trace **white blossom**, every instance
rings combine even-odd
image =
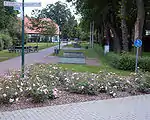
[[[6,97],[8,95],[4,94],[3,93],[3,97]]]
[[[10,98],[9,101],[10,103],[15,102],[13,101],[15,100]]]

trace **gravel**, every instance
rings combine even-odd
[[[104,93],[99,93],[101,94],[90,96],[92,95],[85,95],[70,93],[65,91],[61,91],[59,94],[59,97],[53,100],[48,100],[43,103],[40,103],[36,104],[32,103],[30,99],[22,98],[20,98],[20,100],[18,102],[11,105],[10,104],[8,105],[0,105],[0,112],[11,111],[23,109],[39,107],[43,107],[50,106],[66,104],[73,103],[83,102],[97,100],[111,99],[114,98],[109,95]],[[123,97],[127,97],[132,95],[126,92],[117,92],[117,96],[116,94],[115,98]],[[139,95],[142,93],[138,93],[135,95]]]

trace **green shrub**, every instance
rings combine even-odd
[[[0,51],[2,51],[4,47],[4,43],[2,39],[1,38],[0,36]]]
[[[110,54],[106,54],[108,55],[106,56],[109,63],[109,64],[115,68],[122,70],[126,70],[133,71],[135,70],[136,57],[127,53],[124,53],[120,55],[113,53],[108,53]],[[139,57],[138,63],[138,67],[143,70],[146,71],[150,71],[150,57]]]
[[[0,42],[1,46],[0,44],[1,48],[2,49],[6,49],[12,45],[12,39],[9,34],[5,33],[7,34],[2,33],[0,34],[0,38],[1,44]]]
[[[150,74],[144,74],[143,76],[139,81],[138,90],[141,92],[150,94]]]

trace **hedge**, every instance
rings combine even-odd
[[[109,62],[109,64],[113,67],[121,70],[125,70],[134,71],[135,69],[135,63],[136,57],[132,55],[127,53],[119,55],[114,53],[108,53],[106,57]],[[150,71],[150,57],[139,57],[138,64],[139,69],[146,71]]]

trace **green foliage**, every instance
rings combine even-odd
[[[56,4],[51,4],[47,5],[47,7],[42,10],[40,15],[38,16],[46,17],[51,19],[56,22],[59,26],[61,31],[61,37],[65,38],[69,38],[74,37],[73,33],[74,29],[77,24],[77,21],[76,21],[74,16],[72,15],[70,10],[67,5],[68,4],[63,3],[59,1],[59,2],[54,3]]]
[[[139,85],[140,84],[138,87],[139,91],[145,93],[149,94],[150,92],[150,74],[146,73],[139,81]]]
[[[127,53],[124,53],[120,55],[118,55],[114,53],[110,53],[106,56],[107,58],[107,60],[109,60],[110,65],[114,67],[115,68],[122,70],[127,70],[134,71],[135,69],[135,63],[136,57]],[[150,71],[150,57],[146,57],[142,56],[144,57],[139,57],[138,63],[139,69],[141,69],[145,71]]]
[[[2,39],[0,37],[0,51],[2,51],[4,47],[4,43]]]
[[[8,33],[3,34],[5,33],[0,33],[0,39],[1,43],[0,47],[1,45],[1,50],[6,49],[12,45],[12,39]]]

